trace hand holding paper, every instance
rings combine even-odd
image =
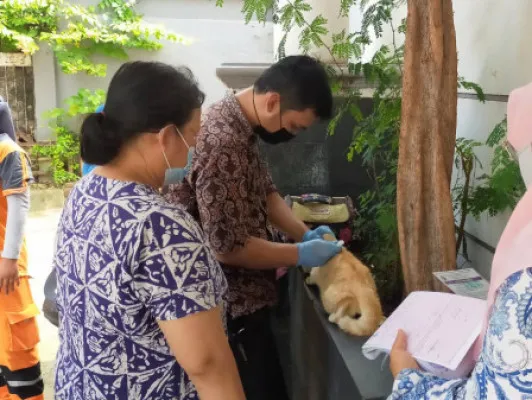
[[[482,317],[485,311],[485,301],[446,293],[428,292],[413,292],[405,300],[364,345],[362,349],[364,355],[370,359],[375,359],[379,354],[390,353],[399,330],[403,330],[408,338],[408,350],[421,368],[442,377],[451,378],[466,376],[475,364],[470,352],[472,345],[479,335],[482,324]]]
[[[406,334],[403,330],[399,330],[396,338],[391,350],[390,355],[390,369],[395,379],[403,369],[419,369],[419,366],[407,349],[407,344],[408,339]]]

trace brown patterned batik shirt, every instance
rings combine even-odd
[[[211,247],[217,254],[226,254],[243,246],[250,236],[272,241],[273,237],[272,229],[267,217],[267,195],[276,191],[267,167],[260,157],[257,139],[249,122],[244,115],[233,92],[213,105],[204,113],[201,130],[197,137],[196,149],[192,168],[184,183],[170,187],[167,197],[171,202],[184,204],[188,210],[201,224]],[[228,296],[229,314],[234,318],[252,313],[264,307],[274,305],[276,301],[275,270],[253,270],[223,265],[229,287]]]

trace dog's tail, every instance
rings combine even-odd
[[[352,335],[359,336],[370,336],[378,329],[383,319],[382,308],[377,293],[371,289],[364,288],[356,292],[356,299],[348,298],[342,301],[338,308],[337,320],[336,322],[340,328],[342,330]],[[353,300],[358,302],[360,309],[360,316],[356,318],[345,313],[348,308],[348,303]]]

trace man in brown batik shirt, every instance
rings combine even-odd
[[[229,284],[228,301],[228,327],[231,344],[239,369],[248,400],[279,400],[288,399],[269,322],[269,310],[276,302],[275,270],[280,267],[299,265],[320,266],[340,251],[337,244],[324,241],[316,231],[311,231],[294,216],[277,191],[266,166],[259,154],[258,139],[273,144],[286,142],[311,125],[318,119],[329,119],[332,113],[332,95],[325,70],[315,59],[305,56],[286,57],[272,66],[262,74],[252,87],[236,94],[231,92],[205,112],[195,151],[193,165],[185,183],[170,188],[167,196],[171,201],[185,205],[190,213],[200,221],[209,244],[222,264]],[[272,226],[285,233],[299,244],[273,243]]]

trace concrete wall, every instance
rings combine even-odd
[[[506,97],[512,89],[532,81],[532,53],[530,49],[529,40],[532,35],[532,26],[527,22],[532,13],[532,2],[528,0],[501,1],[497,0],[455,0],[453,4],[455,13],[455,22],[459,62],[458,73],[468,80],[480,84],[489,98],[485,105],[462,95],[458,101],[458,117],[457,136],[475,139],[484,142],[495,125],[504,118],[506,111]],[[467,223],[466,230],[490,246],[495,247],[507,221],[509,213],[492,218],[484,215],[479,222],[471,218]],[[470,239],[468,246],[469,254],[475,267],[488,278],[490,273],[492,253]],[[388,44],[392,43],[392,31],[386,28],[383,38],[368,48],[365,55],[367,60],[384,43]],[[358,9],[352,9],[350,17],[350,31],[357,31],[360,26],[361,16]],[[492,156],[489,151],[483,151],[478,154],[483,165],[489,167]],[[407,14],[405,5],[394,14],[396,27]],[[395,38],[405,38],[402,34]]]
[[[173,43],[166,43],[163,49],[157,52],[144,52],[136,51],[130,53],[131,59],[156,60],[178,65],[185,65],[191,68],[207,95],[206,105],[222,97],[226,88],[216,77],[215,72],[216,67],[223,62],[271,62],[273,58],[272,37],[272,24],[251,23],[246,26],[240,11],[242,3],[238,0],[226,0],[223,8],[216,8],[213,0],[141,0],[137,5],[137,9],[145,16],[145,20],[152,23],[162,24],[168,29],[185,36],[191,40],[191,44],[187,46]],[[106,88],[112,75],[121,64],[117,60],[101,59],[108,62],[108,76],[104,78],[89,77],[84,74],[64,75],[55,64],[49,49],[45,48],[34,56],[36,87],[37,140],[49,139],[49,133],[46,127],[46,121],[42,116],[42,112],[62,104],[65,99],[74,94],[81,88]],[[94,3],[94,1],[79,1],[80,4]]]
[[[347,161],[347,150],[352,139],[352,135],[356,122],[349,116],[345,116],[338,125],[335,134],[331,136],[327,135],[327,123],[317,124],[306,131],[304,135],[300,135],[292,141],[284,145],[270,145],[260,142],[261,150],[269,164],[272,177],[279,191],[284,195],[299,195],[307,193],[326,193],[332,196],[350,196],[354,201],[372,186],[366,170],[362,165],[361,160],[356,159],[351,162]],[[370,113],[373,105],[371,99],[365,99],[360,103],[361,110],[366,116]]]

